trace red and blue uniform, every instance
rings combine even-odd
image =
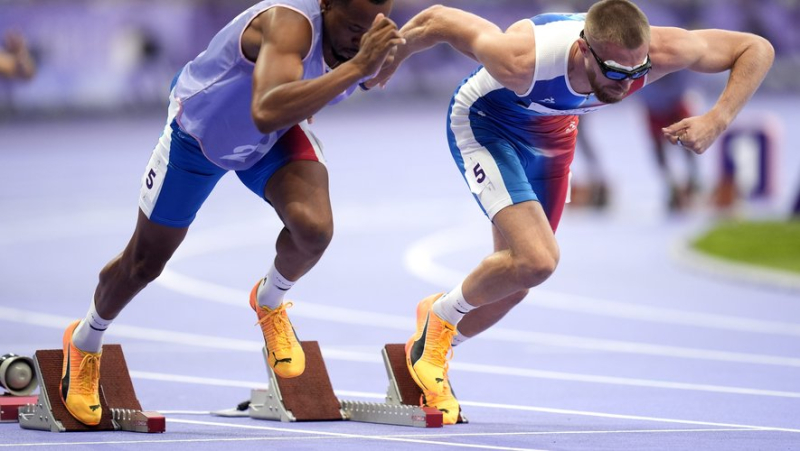
[[[590,94],[580,94],[571,87],[567,73],[571,49],[584,27],[585,14],[543,14],[530,19],[531,31],[534,35],[536,56],[533,80],[527,92],[520,94],[506,88],[490,75],[486,68],[480,67],[456,89],[448,113],[448,141],[454,158],[477,201],[490,219],[505,207],[528,201],[537,201],[541,203],[553,229],[557,228],[568,195],[570,167],[576,145],[579,116],[607,106]],[[634,81],[629,94],[646,85],[646,77]]]

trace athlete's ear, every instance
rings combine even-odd
[[[586,43],[583,39],[578,39],[577,42],[579,46],[579,49],[581,53],[584,57],[587,56],[587,55],[589,51],[588,47]]]

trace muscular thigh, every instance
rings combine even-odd
[[[294,162],[306,161],[318,163],[324,170],[325,162],[321,143],[308,128],[306,124],[302,123],[291,127],[276,143],[262,159],[249,169],[241,171],[237,171],[237,175],[244,184],[255,194],[274,205],[273,199],[265,195],[269,182],[284,168]]]

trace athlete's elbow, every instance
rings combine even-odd
[[[735,53],[732,66],[740,61],[748,61],[752,64],[756,64],[759,66],[764,66],[771,67],[775,56],[775,51],[773,45],[765,37],[750,33],[742,33],[741,36],[743,36]]]
[[[414,31],[429,38],[432,36],[439,40],[445,37],[448,26],[446,22],[449,16],[448,14],[449,8],[440,4],[435,4],[425,9],[409,21],[409,27],[403,27],[405,31],[409,32]]]
[[[428,21],[436,19],[437,15],[444,14],[447,9],[448,8],[441,4],[435,4],[430,6],[424,10],[419,16],[420,17]]]
[[[766,38],[759,36],[754,36],[755,40],[755,44],[766,61],[769,61],[770,67],[773,62],[775,57],[775,50],[773,45]]]
[[[253,109],[252,114],[253,120],[256,127],[262,134],[269,134],[279,130],[281,125],[278,120],[279,116],[270,110],[258,109],[259,110]]]

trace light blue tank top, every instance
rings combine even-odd
[[[207,49],[186,65],[176,80],[172,95],[179,105],[176,119],[181,128],[197,140],[204,154],[209,160],[222,168],[230,170],[243,170],[252,166],[267,153],[288,128],[265,135],[256,128],[251,112],[252,92],[254,63],[248,60],[242,52],[241,40],[245,29],[257,15],[273,7],[280,6],[294,10],[307,18],[312,26],[312,41],[309,53],[303,60],[303,80],[317,78],[330,70],[324,60],[322,49],[322,16],[318,0],[264,0],[244,11],[224,27],[211,41]],[[353,85],[330,103],[335,103],[349,96],[357,85]]]

